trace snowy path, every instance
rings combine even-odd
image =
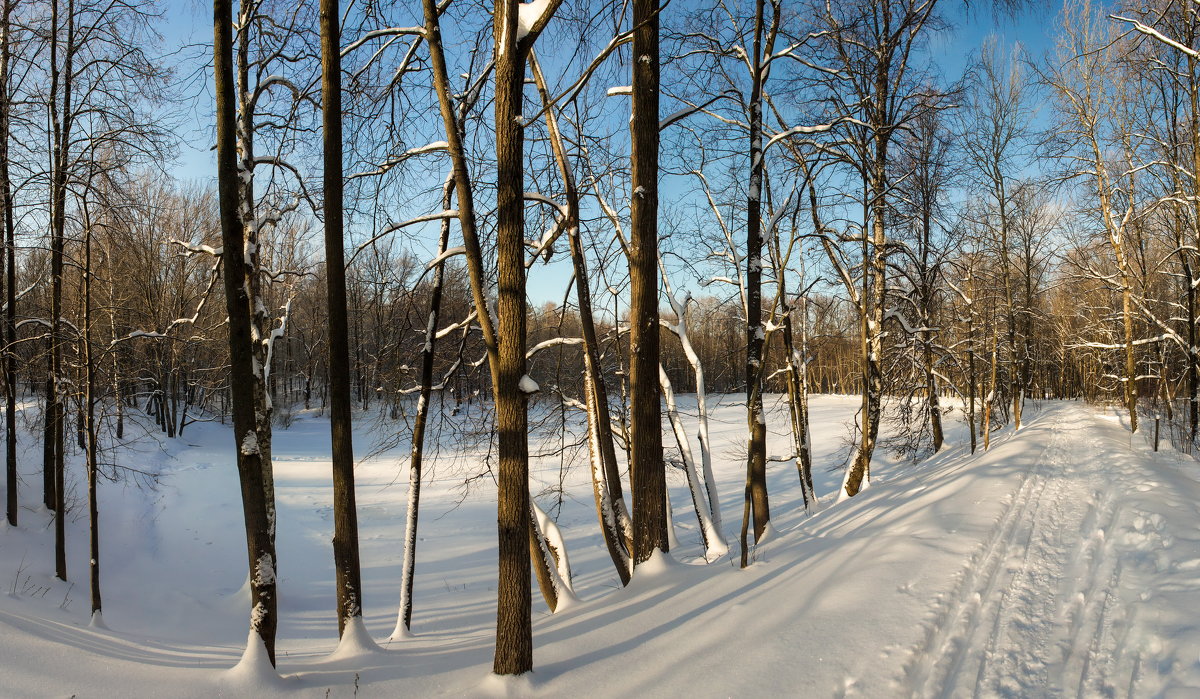
[[[1163,514],[1141,511],[1133,502],[1121,502],[1122,492],[1148,492],[1163,484],[1149,479],[1145,462],[1129,459],[1121,428],[1078,405],[1055,405],[1043,421],[1026,432],[1046,432],[1046,444],[1033,466],[1023,475],[982,548],[970,560],[948,602],[939,606],[926,640],[906,670],[907,685],[916,696],[1141,696],[1148,688],[1139,687],[1143,665],[1171,668],[1173,663],[1153,651],[1163,643],[1137,648],[1138,628],[1131,626],[1133,603],[1150,599],[1149,586],[1125,584],[1124,569],[1129,564],[1148,568],[1150,573],[1171,573],[1164,549],[1172,543]],[[1022,434],[1017,439],[1040,442],[1043,435]],[[1195,560],[1182,561],[1184,571],[1194,568]]]

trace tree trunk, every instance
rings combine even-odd
[[[51,274],[52,279],[51,302],[50,356],[51,374],[47,399],[47,415],[52,417],[52,445],[47,451],[53,454],[55,530],[55,557],[56,577],[66,581],[65,524],[65,473],[64,454],[65,410],[59,386],[63,373],[60,325],[63,312],[62,303],[68,149],[71,137],[74,43],[74,0],[68,0],[67,8],[65,48],[61,70],[57,62],[59,16],[58,11],[59,1],[55,0],[52,5],[51,54],[52,72],[51,103],[53,140]],[[56,90],[61,81],[61,94]]]
[[[85,377],[83,408],[88,495],[90,564],[89,575],[92,620],[94,624],[101,623],[101,611],[99,529],[97,492],[98,463],[97,432],[95,423],[96,371],[91,346],[92,298],[92,237],[85,213],[83,287],[84,307],[82,349]]]
[[[0,205],[2,209],[5,242],[4,279],[6,307],[5,322],[6,347],[3,354],[6,408],[6,450],[7,518],[10,525],[17,526],[19,509],[16,446],[16,377],[14,351],[15,339],[15,233],[12,190],[9,167],[9,144],[11,132],[10,107],[11,94],[10,83],[11,19],[14,0],[0,0],[3,4],[3,23],[0,27]]]
[[[747,448],[746,507],[753,510],[754,539],[757,543],[763,536],[770,519],[766,475],[766,421],[762,395],[765,334],[762,317],[762,256],[763,240],[761,227],[762,188],[764,183],[763,124],[763,86],[765,67],[762,62],[765,0],[757,0],[754,23],[752,88],[749,105],[749,156],[750,164],[747,203],[746,305],[746,341],[747,353],[745,369],[749,442]],[[741,539],[741,566],[749,564],[745,535]]]
[[[355,499],[347,309],[344,251],[340,23],[338,0],[320,0],[324,158],[324,206],[326,277],[327,281],[330,414],[332,449],[334,528],[333,544],[336,575],[339,634],[344,634],[347,623],[362,616],[362,597],[356,504]]]
[[[592,467],[593,490],[602,533],[609,553],[623,586],[629,583],[632,565],[629,549],[633,528],[624,500],[614,446],[607,392],[601,371],[599,342],[595,327],[587,260],[579,230],[579,195],[545,80],[535,55],[530,51],[530,67],[545,109],[550,140],[564,185],[569,220],[565,226],[573,267],[583,346],[585,403],[587,410],[589,461]]]
[[[803,502],[806,509],[816,502],[811,473],[812,465],[807,404],[806,358],[803,352],[795,347],[794,326],[791,307],[785,309],[783,320],[783,335],[785,350],[788,356],[787,365],[789,407],[798,474],[801,484]]]
[[[989,388],[984,400],[984,407],[982,431],[985,451],[990,448],[991,416],[997,384],[997,370],[998,358],[996,330],[993,324],[992,335],[991,362]]]
[[[683,463],[691,497],[702,537],[706,560],[714,560],[727,553],[727,547],[715,527],[711,515],[711,511],[700,480],[690,446],[690,439],[678,413],[671,383],[664,369],[660,364],[659,373],[660,387],[665,399],[667,414],[673,430]]]
[[[976,405],[977,385],[974,330],[974,313],[973,306],[969,306],[967,314],[967,344],[968,366],[968,422],[970,437],[971,453],[974,454],[977,448]]]
[[[526,365],[526,300],[524,254],[523,147],[522,102],[526,53],[525,42],[517,39],[518,3],[514,0],[495,0],[494,29],[496,43],[494,124],[497,166],[496,219],[498,284],[497,301],[497,361],[494,388],[496,427],[499,433],[498,513],[499,560],[497,628],[493,671],[497,674],[520,674],[532,670],[532,646],[529,549],[530,509],[528,486],[528,451],[527,396],[522,389]]]
[[[421,488],[425,433],[433,384],[434,359],[445,279],[445,262],[442,256],[449,244],[450,219],[443,219],[441,224],[438,253],[430,299],[430,310],[425,333],[425,341],[421,351],[419,395],[411,440],[409,472],[409,493],[406,517],[405,545],[402,572],[400,605],[396,627],[392,635],[393,639],[406,636],[411,629],[413,583],[415,571],[415,552],[417,541],[417,530]],[[443,191],[442,205],[445,211],[452,205],[453,177],[447,179]]]
[[[263,643],[268,657],[274,666],[277,611],[275,549],[275,507],[269,453],[260,442],[261,419],[255,415],[264,394],[261,370],[256,370],[252,311],[253,293],[251,283],[255,270],[245,259],[244,213],[254,205],[245,200],[238,164],[239,144],[236,125],[231,0],[214,0],[214,90],[216,99],[218,178],[222,241],[222,253],[230,351],[230,386],[236,455],[243,504],[250,576],[251,600],[250,631]],[[243,21],[243,43],[248,25]]]
[[[636,565],[649,559],[655,550],[668,551],[666,514],[665,471],[662,454],[661,412],[658,377],[660,359],[657,267],[658,249],[659,47],[658,0],[634,0],[632,18],[634,28],[632,69],[631,164],[632,181],[630,251],[630,423],[629,427],[630,473],[632,495],[633,557]]]

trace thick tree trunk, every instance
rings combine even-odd
[[[214,0],[214,90],[216,98],[218,178],[222,241],[222,259],[228,320],[231,371],[230,384],[235,444],[246,530],[251,594],[250,630],[263,644],[269,660],[274,664],[277,615],[274,494],[268,443],[262,445],[260,428],[269,415],[255,416],[264,396],[261,369],[256,370],[252,312],[254,267],[245,258],[244,218],[247,209],[252,210],[252,202],[243,201],[243,189],[238,164],[239,146],[236,122],[231,0]],[[243,48],[249,26],[241,21]]]
[[[334,532],[333,542],[336,576],[339,635],[344,634],[347,623],[362,616],[362,596],[353,456],[351,398],[344,246],[340,30],[339,0],[321,0],[320,8],[324,158],[324,206],[326,277],[327,281],[330,414],[332,449]]]
[[[973,309],[968,307],[967,324],[968,386],[968,422],[970,437],[971,453],[974,454],[977,448],[976,405],[977,387],[976,364],[974,345],[975,344],[974,335]]]
[[[944,442],[944,438],[938,389],[934,368],[933,343],[933,331],[922,331],[923,358],[933,452],[939,452]],[[926,316],[924,325],[928,326],[930,318]]]
[[[493,669],[496,674],[520,674],[532,670],[532,646],[529,547],[530,535],[530,505],[528,487],[528,451],[527,396],[522,387],[526,364],[526,301],[524,256],[523,147],[522,102],[526,51],[517,36],[518,3],[514,0],[496,0],[493,17],[496,46],[494,123],[497,166],[496,214],[498,287],[497,298],[497,360],[494,389],[499,448],[498,503],[499,570],[496,642]]]
[[[658,380],[659,358],[659,326],[657,269],[658,249],[659,45],[658,0],[634,0],[632,18],[634,28],[632,72],[631,163],[632,182],[630,252],[630,474],[632,495],[633,557],[636,565],[649,559],[655,550],[667,551],[665,472],[662,453],[661,411]]]
[[[869,180],[871,233],[869,245],[864,239],[863,258],[871,273],[864,275],[860,312],[860,319],[862,374],[862,402],[860,442],[843,485],[844,494],[851,497],[858,494],[870,476],[870,463],[877,440],[882,406],[882,331],[884,308],[886,297],[886,239],[885,216],[887,147],[882,135],[877,133],[878,144]],[[886,91],[879,87],[880,92],[886,95]]]
[[[1187,291],[1188,315],[1188,386],[1189,408],[1189,435],[1191,444],[1195,444],[1200,426],[1200,353],[1197,348],[1196,317],[1196,290],[1194,285],[1189,283]],[[1189,84],[1190,112],[1190,124],[1192,152],[1192,192],[1193,220],[1200,229],[1200,83],[1193,79]],[[1196,75],[1197,59],[1190,55],[1187,59],[1188,75]],[[1194,246],[1200,236],[1198,232],[1191,242]],[[1189,273],[1188,282],[1193,281]]]
[[[1000,229],[1000,262],[1005,296],[1007,332],[1009,356],[1009,388],[1011,395],[1014,431],[1021,427],[1021,409],[1024,395],[1020,380],[1020,370],[1016,337],[1016,308],[1013,296],[1011,277],[1009,266],[1009,224],[1007,210],[1007,193],[1005,180],[1002,178],[998,181]]]
[[[984,450],[987,451],[990,447],[991,417],[997,384],[997,372],[998,356],[996,330],[993,324],[992,333],[992,341],[990,375],[988,392],[984,398],[982,433],[983,431]]]
[[[1136,376],[1136,362],[1133,329],[1132,289],[1126,277],[1122,295],[1122,309],[1125,343],[1125,367],[1124,390],[1127,409],[1129,413],[1131,432],[1137,433],[1138,429],[1137,400],[1138,396]]]

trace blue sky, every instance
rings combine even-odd
[[[981,1],[976,0],[969,9],[960,3],[944,2],[951,27],[933,38],[929,48],[943,77],[951,79],[960,75],[970,54],[989,35],[997,35],[1003,45],[1020,41],[1035,57],[1052,46],[1060,0],[1042,3],[1034,2],[1017,17],[995,17]],[[215,177],[215,159],[211,147],[212,132],[207,125],[212,109],[209,95],[197,96],[191,106],[181,138],[179,153],[175,163],[167,168],[177,179],[210,183]],[[164,49],[170,51],[189,45],[208,44],[212,37],[211,4],[199,0],[176,0],[165,4],[166,21],[163,27]],[[529,294],[532,303],[561,302],[571,267],[564,262],[535,267],[529,277]],[[199,90],[200,83],[193,81],[191,91]]]

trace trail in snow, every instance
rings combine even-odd
[[[1139,436],[1120,444],[1130,436],[1081,405],[1055,405],[1049,416],[1020,435],[1027,441],[1038,441],[1038,432],[1048,433],[1046,447],[1012,492],[991,533],[965,567],[955,590],[936,610],[924,643],[916,648],[902,683],[916,696],[1141,696],[1195,676],[1200,658],[1181,667],[1160,652],[1172,643],[1135,623],[1138,607],[1152,598],[1153,583],[1127,584],[1123,577],[1127,563],[1145,569],[1156,578],[1190,569],[1187,561],[1173,564],[1161,553],[1173,540],[1164,533],[1168,520],[1160,513],[1142,511],[1128,495],[1155,490],[1164,484],[1148,480],[1155,457],[1132,458]],[[1147,665],[1170,677],[1141,686]],[[1189,621],[1194,631],[1195,608]]]

